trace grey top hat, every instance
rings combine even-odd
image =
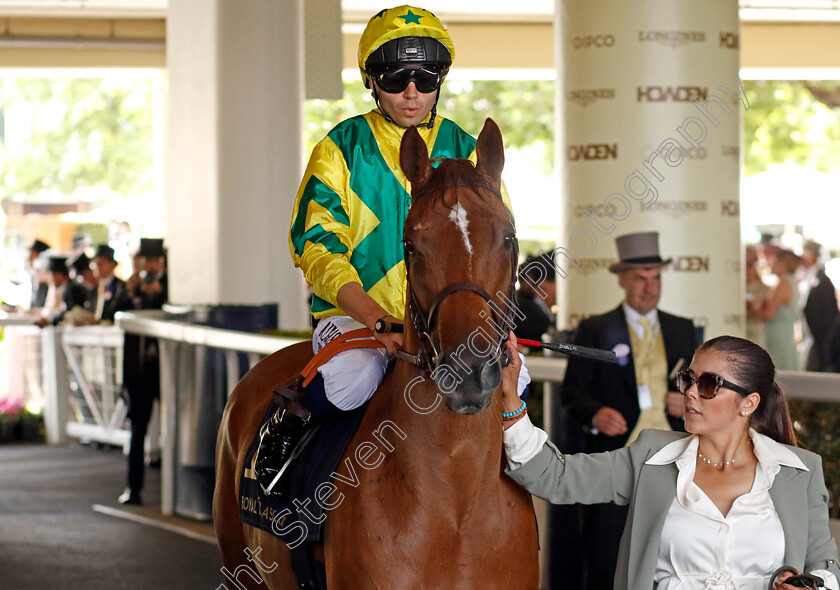
[[[663,260],[659,254],[658,232],[639,232],[616,237],[619,262],[612,264],[609,268],[609,272],[616,273],[631,269],[654,268],[664,266],[670,263],[672,259]]]

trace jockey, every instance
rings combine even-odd
[[[402,333],[376,331],[376,323],[403,322],[405,313],[406,279],[402,240],[403,227],[411,201],[410,184],[399,166],[399,147],[405,129],[416,125],[433,158],[468,158],[475,162],[475,139],[451,121],[436,114],[440,88],[454,57],[454,45],[447,30],[434,13],[406,5],[380,11],[370,19],[359,43],[358,64],[365,87],[370,89],[377,108],[341,122],[314,148],[295,200],[288,242],[295,265],[300,267],[312,291],[311,314],[317,323],[313,336],[313,349],[316,353],[337,335],[363,327],[371,329],[383,348],[350,349],[327,361],[305,391],[301,404],[315,417],[359,407],[372,396],[384,376],[389,359],[403,345]],[[264,490],[287,460],[305,428],[304,420],[286,411],[264,432],[257,461],[257,477]],[[525,370],[520,391],[529,379]],[[511,210],[507,195],[503,190],[505,205]]]

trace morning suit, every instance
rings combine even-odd
[[[160,398],[160,373],[158,340],[147,336],[125,333],[124,340],[123,386],[128,403],[128,417],[131,423],[131,433],[128,457],[127,485],[129,489],[139,492],[144,485],[144,443],[153,409],[154,400]],[[163,288],[159,292],[146,294],[138,287],[134,295],[126,298],[129,302],[127,310],[161,309],[168,300],[168,279],[165,274],[157,278]]]
[[[584,429],[582,451],[588,453],[611,451],[623,447],[634,429],[641,413],[638,396],[636,370],[627,320],[623,305],[619,306],[611,312],[581,320],[573,344],[605,350],[630,350],[629,354],[619,357],[619,364],[608,364],[580,358],[570,357],[561,389],[562,403],[572,420]],[[583,544],[588,573],[587,588],[599,590],[610,587],[621,535],[627,515],[626,506],[605,505],[589,506],[583,508]],[[677,367],[687,368],[699,343],[694,325],[689,319],[658,311],[658,321],[666,355],[668,375]],[[592,420],[597,411],[606,405],[621,413],[627,424],[627,432],[620,436],[609,436],[591,431]],[[684,430],[682,418],[666,417],[673,430]],[[676,391],[676,385],[671,380],[666,388],[670,391]]]
[[[549,441],[536,456],[516,470],[505,469],[509,476],[532,493],[553,503],[579,503],[590,504],[608,502],[629,506],[627,524],[622,536],[614,583],[615,590],[648,590],[653,588],[662,528],[669,509],[676,496],[678,469],[675,463],[653,465],[645,463],[666,445],[687,435],[683,433],[655,430],[644,430],[634,444],[608,453],[564,455]],[[839,578],[837,547],[829,531],[827,508],[828,493],[825,486],[820,456],[803,449],[781,445],[794,453],[809,470],[782,465],[770,489],[770,495],[784,532],[785,542],[784,563],[801,571],[828,570]]]
[[[828,340],[830,331],[835,319],[840,314],[834,285],[825,273],[824,268],[820,268],[815,277],[815,283],[809,290],[803,312],[807,326],[813,338],[813,343],[808,353],[805,370],[810,371],[823,371],[828,363]]]
[[[116,312],[126,310],[133,307],[126,289],[126,283],[121,279],[114,276],[104,289],[102,309],[100,316],[94,319],[101,321],[114,322]],[[91,289],[90,305],[90,309],[93,313],[99,308],[99,291],[98,286]]]

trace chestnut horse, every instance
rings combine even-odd
[[[468,160],[449,159],[432,168],[425,143],[413,127],[404,133],[399,162],[412,187],[412,204],[403,230],[408,281],[408,306],[403,353],[372,398],[358,430],[348,446],[336,478],[319,497],[326,517],[322,551],[329,589],[537,589],[539,576],[537,529],[530,495],[503,474],[501,375],[509,316],[512,281],[516,271],[516,242],[511,219],[500,195],[504,157],[501,133],[489,118],[477,140],[475,166]],[[266,588],[256,578],[257,571],[270,589],[297,589],[287,546],[272,534],[240,523],[237,503],[240,474],[247,449],[273,396],[273,386],[292,381],[312,355],[308,341],[280,351],[261,361],[237,385],[227,405],[218,437],[214,521],[227,577],[236,571],[239,587]]]

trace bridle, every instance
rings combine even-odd
[[[447,284],[434,298],[428,312],[424,311],[418,301],[411,277],[409,243],[404,238],[403,242],[405,267],[409,293],[407,309],[408,315],[419,337],[419,346],[417,354],[411,354],[401,350],[396,351],[398,358],[424,369],[433,374],[440,364],[442,357],[432,338],[431,332],[439,306],[448,296],[460,291],[471,291],[477,294],[489,304],[492,302],[492,296],[481,286],[473,282],[465,281]],[[500,318],[497,310],[501,308],[498,304],[490,306],[493,322],[502,335],[497,346],[498,354],[501,355],[503,367],[510,363],[510,355],[505,345],[509,339],[508,331],[513,326],[515,286],[518,266],[518,245],[514,235],[510,258],[511,276],[507,296],[509,304]],[[444,186],[446,188],[457,186],[475,186],[475,183],[451,183]],[[479,183],[479,185],[491,189],[501,201],[501,194],[493,186]]]

